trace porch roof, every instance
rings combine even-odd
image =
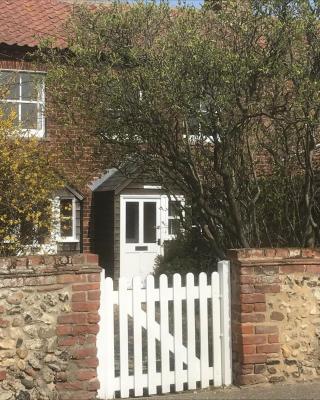
[[[89,186],[92,191],[98,192],[111,191],[115,191],[116,193],[120,191],[128,185],[133,179],[127,177],[116,168],[112,168],[107,170],[105,174],[100,178],[91,183]]]

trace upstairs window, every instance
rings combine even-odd
[[[14,112],[16,125],[17,126],[29,133],[40,137],[44,137],[44,105],[45,101],[44,94],[44,74],[24,71],[16,71],[0,70],[0,83],[1,103],[6,118],[10,113]]]
[[[187,138],[191,144],[202,143],[214,143],[214,139],[219,137],[212,131],[212,117],[216,114],[210,105],[210,99],[205,97],[200,100],[196,101],[194,105],[191,109],[189,114],[184,122],[184,126],[186,130],[186,134],[183,138]]]

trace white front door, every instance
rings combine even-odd
[[[161,196],[124,196],[120,196],[120,241],[120,276],[127,276],[129,283],[132,277],[137,276],[144,278],[149,274],[153,272],[156,257],[161,254]]]

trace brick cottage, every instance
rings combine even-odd
[[[82,252],[92,252],[99,255],[101,265],[106,269],[108,274],[117,278],[121,275],[130,277],[136,274],[143,275],[152,272],[156,256],[163,253],[164,242],[174,237],[177,224],[173,203],[178,197],[169,198],[158,185],[138,179],[129,179],[113,168],[105,170],[93,155],[93,149],[87,146],[84,151],[77,148],[77,132],[73,129],[62,126],[55,121],[54,112],[46,113],[50,106],[50,94],[46,90],[44,65],[35,65],[31,60],[41,39],[53,39],[56,46],[62,49],[66,47],[65,34],[65,25],[75,9],[72,1],[61,0],[5,0],[1,2],[0,24],[0,73],[1,83],[13,84],[8,97],[2,100],[6,111],[15,110],[20,123],[32,134],[38,136],[40,144],[52,149],[55,156],[55,166],[69,184],[54,196],[54,206],[65,224],[58,226],[56,234],[44,250],[54,253],[72,254]],[[130,269],[127,262],[130,258]],[[81,176],[81,182],[76,178]]]
[[[2,0],[0,15],[0,77],[2,82],[15,82],[8,97],[1,100],[6,109],[16,109],[19,120],[30,132],[39,138],[39,143],[53,149],[56,156],[56,165],[63,171],[67,186],[54,196],[54,204],[62,220],[68,216],[68,225],[59,227],[58,237],[48,244],[48,250],[59,255],[41,255],[0,260],[0,378],[1,384],[0,399],[28,400],[31,392],[34,398],[76,400],[94,399],[98,388],[96,336],[98,331],[100,288],[99,263],[113,277],[138,275],[143,276],[152,271],[155,257],[163,252],[163,242],[174,237],[177,217],[174,212],[173,201],[157,185],[137,179],[129,179],[113,168],[104,170],[98,162],[93,162],[89,147],[84,155],[76,148],[70,158],[65,151],[65,141],[77,137],[73,130],[57,124],[53,115],[48,115],[42,110],[51,102],[45,86],[45,66],[34,65],[30,57],[37,48],[40,38],[54,38],[58,47],[65,48],[64,25],[73,11],[72,2],[59,0]],[[232,274],[231,296],[232,302],[233,364],[234,383],[245,384],[272,382],[312,380],[320,375],[319,348],[320,326],[320,254],[317,250],[297,249],[245,249],[229,251]],[[79,184],[73,176],[74,170],[86,181]]]

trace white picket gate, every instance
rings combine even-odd
[[[99,365],[97,374],[101,385],[97,395],[101,399],[113,399],[117,394],[120,398],[170,392],[174,384],[174,391],[191,390],[198,387],[205,388],[212,384],[215,386],[230,385],[232,380],[231,375],[230,280],[230,266],[228,261],[220,261],[218,265],[218,272],[212,272],[210,285],[206,273],[200,273],[198,285],[194,285],[194,275],[190,273],[186,275],[186,284],[182,287],[180,275],[174,274],[172,287],[168,287],[168,279],[165,274],[160,277],[159,288],[155,288],[153,275],[148,276],[144,289],[138,276],[132,280],[132,288],[128,289],[128,282],[120,277],[118,290],[114,290],[112,278],[105,278],[103,270],[101,280],[100,328],[97,340]]]

